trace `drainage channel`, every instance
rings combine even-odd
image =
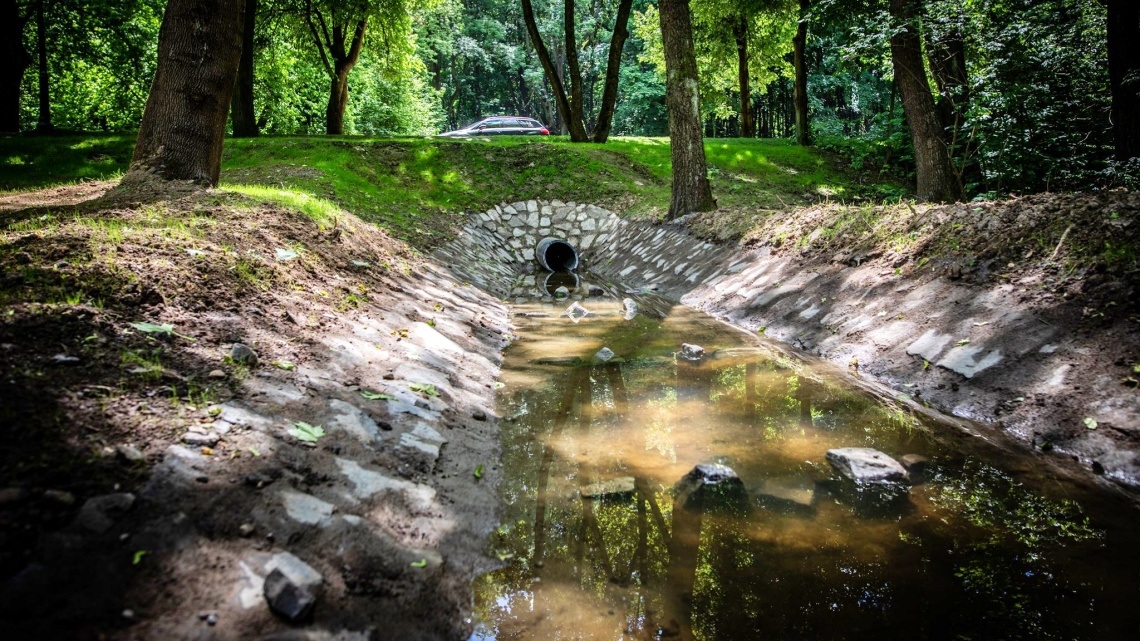
[[[566,315],[568,300],[519,304],[514,309],[519,338],[505,354],[499,403],[503,452],[502,523],[490,542],[503,567],[475,581],[475,639],[694,639],[913,638],[1132,639],[1140,619],[1132,600],[1140,587],[1140,557],[1127,521],[1134,508],[1117,496],[1075,487],[1027,455],[1015,455],[952,427],[883,403],[824,366],[794,358],[705,315],[651,294],[626,295],[611,284],[596,288],[611,295],[583,298],[576,284],[594,280],[586,274],[562,280],[584,314]],[[891,483],[857,485],[839,472],[843,459],[829,450],[869,447],[887,457],[880,464],[902,470]]]

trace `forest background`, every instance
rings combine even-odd
[[[498,114],[533,116],[563,134],[567,128],[532,44],[519,0],[247,0],[247,14],[252,7],[252,131],[234,133],[323,134],[329,131],[330,80],[346,65],[342,133],[374,136],[425,136]],[[920,5],[926,65],[965,196],[994,197],[1012,193],[1136,185],[1136,161],[1114,159],[1105,6],[1097,0],[928,0]],[[904,180],[913,178],[914,154],[891,64],[892,21],[885,1],[691,0],[706,137],[793,137],[795,133],[793,42],[802,23],[807,36],[804,51],[811,141],[858,169]],[[138,129],[154,70],[164,0],[4,0],[15,16],[5,26],[23,47],[18,119],[22,131],[127,132]],[[534,0],[533,16],[561,78],[570,74],[565,38],[574,36],[586,128],[594,128],[603,93],[612,32],[621,3],[594,0],[565,3]],[[656,5],[649,0],[631,0],[628,38],[622,51],[612,135],[659,136],[668,134],[662,49]],[[367,18],[368,30],[353,48],[355,17]],[[574,35],[564,29],[568,5],[573,16]],[[747,128],[741,113],[748,109],[755,124]]]

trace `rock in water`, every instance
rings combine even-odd
[[[569,317],[572,321],[576,323],[589,314],[590,312],[576,301],[570,305],[565,312],[565,315]]]
[[[731,468],[717,464],[702,464],[695,467],[679,481],[675,488],[675,504],[697,512],[706,511],[724,511],[737,513],[746,511],[749,502],[743,482]]]
[[[604,347],[595,354],[595,359],[602,362],[607,362],[612,359],[615,355],[615,353],[607,347]]]
[[[278,568],[272,571],[266,578],[264,582],[264,595],[271,610],[290,622],[297,622],[306,618],[311,612],[316,601],[316,597],[306,589],[295,584]]]
[[[860,485],[904,483],[910,479],[907,471],[898,461],[879,451],[871,448],[840,448],[831,450],[826,453],[827,461],[842,475]]]
[[[697,362],[703,359],[705,355],[705,351],[704,348],[698,345],[684,343],[680,352],[679,355],[682,359],[693,362]]]
[[[624,320],[632,320],[638,313],[638,304],[631,298],[625,298],[623,301],[623,314]]]
[[[570,290],[564,286],[560,286],[555,290],[554,295],[557,298],[565,298],[569,296]]]
[[[234,362],[245,364],[250,367],[254,367],[258,364],[259,360],[258,356],[254,350],[248,346],[240,343],[234,343],[231,349],[231,357]]]
[[[604,289],[596,285],[590,285],[587,290],[589,296],[602,296],[606,293]]]

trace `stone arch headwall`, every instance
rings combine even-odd
[[[581,262],[578,272],[603,279],[630,289],[649,289],[676,299],[698,285],[710,282],[728,268],[729,250],[694,238],[681,225],[658,225],[624,220],[614,213],[594,205],[553,200],[530,200],[498,205],[484,212],[474,214],[453,240],[435,252],[435,256],[451,266],[454,271],[470,282],[503,298],[514,300],[545,296],[537,286],[544,271],[535,261],[535,245],[545,237],[555,237],[567,241],[579,251]]]

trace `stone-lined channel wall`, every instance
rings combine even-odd
[[[581,272],[618,284],[622,291],[605,283],[583,283],[570,297],[571,301],[595,294],[621,296],[625,291],[650,289],[751,331],[757,331],[893,388],[905,402],[914,402],[995,427],[1029,445],[1078,461],[1078,466],[1132,488],[1140,488],[1140,407],[1133,393],[1112,376],[1112,359],[1099,335],[1066,333],[1057,315],[1072,310],[1037,310],[1024,303],[1010,284],[977,287],[932,274],[900,275],[884,260],[808,262],[796,256],[776,255],[770,248],[752,249],[714,245],[693,237],[682,224],[655,225],[627,221],[604,209],[585,204],[533,200],[500,205],[475,215],[454,240],[436,254],[463,278],[513,303],[552,298],[541,285],[546,272],[534,262],[534,246],[546,235],[568,241],[581,251]],[[1094,417],[1105,429],[1086,429],[1082,417]]]

